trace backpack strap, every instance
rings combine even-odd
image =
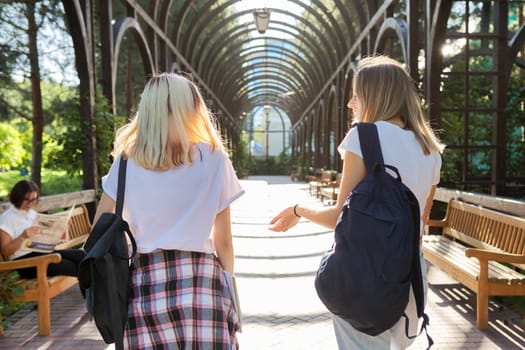
[[[371,172],[374,168],[376,164],[384,164],[384,162],[380,144],[376,125],[373,123],[356,123],[358,131],[360,145],[367,172]]]
[[[123,152],[120,157],[118,180],[117,198],[116,205],[116,210],[115,214],[122,218],[123,205],[125,192],[126,173],[127,167],[127,157]],[[136,254],[137,250],[137,245],[133,235],[129,229],[129,225],[126,221],[122,220],[124,225],[125,225],[123,229],[127,234],[129,240],[132,246],[131,256],[129,258],[133,259]]]
[[[118,182],[117,195],[116,206],[116,210],[115,214],[122,218],[122,216],[125,188],[126,174],[127,164],[127,157],[123,152],[121,155],[119,166]]]
[[[110,303],[110,305],[119,305],[118,292],[114,282],[117,280],[114,264],[113,257],[109,253],[104,256],[105,263],[107,268],[107,286],[109,286],[107,293],[108,300]],[[117,308],[113,307],[110,310],[110,315],[112,322],[111,326],[115,343],[115,350],[124,350],[123,342],[124,332],[125,325],[123,325]]]
[[[411,206],[413,211],[412,215],[414,222],[415,233],[413,239],[412,245],[413,253],[411,273],[411,283],[415,298],[418,318],[422,318],[422,322],[420,330],[416,335],[412,336],[408,335],[409,324],[409,320],[406,314],[404,315],[405,319],[405,333],[407,337],[411,339],[418,336],[425,330],[428,342],[428,350],[434,344],[433,340],[429,335],[427,329],[429,322],[428,315],[424,313],[424,289],[422,273],[419,252],[419,241],[420,223],[418,202],[411,192],[410,199],[413,202]],[[378,135],[377,126],[373,123],[356,123],[358,131],[360,146],[367,173],[371,173],[378,164],[395,172],[399,181],[402,181],[398,169],[389,165],[385,166]]]

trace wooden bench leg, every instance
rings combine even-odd
[[[41,298],[38,302],[38,318],[39,336],[48,336],[50,333],[51,324],[50,309],[50,302],[49,298]]]
[[[47,278],[45,273],[39,273],[37,278],[38,278],[40,289],[38,296],[37,304],[38,310],[38,320],[39,336],[48,336],[50,333],[51,324],[50,309],[50,292],[49,288],[47,284]]]
[[[485,259],[484,261],[480,261],[480,273],[478,281],[477,302],[477,327],[480,329],[487,329],[488,327],[488,278],[488,263]]]
[[[488,298],[488,293],[486,287],[478,289],[477,300],[477,327],[482,330],[488,328],[488,305],[489,307]]]

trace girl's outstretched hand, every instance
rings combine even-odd
[[[300,218],[295,215],[293,211],[293,207],[288,207],[277,215],[270,221],[270,225],[269,230],[280,232],[284,232],[291,228],[297,224]]]

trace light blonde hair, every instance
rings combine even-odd
[[[405,129],[413,131],[425,154],[432,152],[442,152],[444,147],[427,122],[423,113],[415,82],[399,62],[386,56],[375,56],[362,59],[358,64],[353,80],[353,90],[361,106],[358,111],[357,120],[365,122],[385,121],[399,117],[402,121]]]
[[[137,112],[132,121],[119,129],[116,136],[113,154],[114,156],[124,153],[139,165],[147,169],[164,170],[189,164],[193,162],[192,146],[200,142],[208,143],[213,150],[224,150],[224,145],[212,121],[212,116],[205,104],[201,94],[195,84],[181,75],[172,73],[163,73],[152,78],[146,85],[141,97]]]

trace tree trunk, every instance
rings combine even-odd
[[[32,147],[31,170],[31,179],[41,186],[42,147],[43,123],[43,113],[41,89],[40,81],[39,56],[37,44],[37,33],[38,31],[35,18],[35,2],[27,2],[26,15],[28,22],[28,41],[30,68],[30,72],[32,107],[32,120],[33,132]]]

